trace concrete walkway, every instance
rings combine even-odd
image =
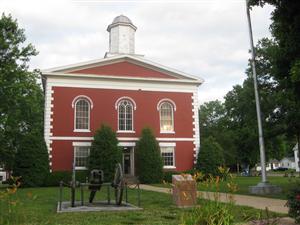
[[[283,213],[287,214],[288,212],[288,208],[284,205],[286,204],[286,200],[275,199],[262,197],[251,196],[235,194],[233,197],[237,205],[248,206],[259,209],[263,209],[264,210],[267,206],[270,212],[271,211],[279,213]],[[140,188],[144,190],[154,191],[156,192],[167,193],[171,194],[171,189],[167,188],[158,187],[147,185],[140,185]],[[206,199],[214,199],[214,192],[208,192],[198,191],[198,196],[201,196]],[[229,202],[229,194],[224,193],[220,193],[220,201],[225,202]]]

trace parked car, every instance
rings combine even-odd
[[[287,171],[289,169],[284,167],[283,167],[279,167],[273,170],[274,171]]]

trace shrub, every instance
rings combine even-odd
[[[225,204],[221,202],[220,183],[223,179],[218,176],[215,177],[210,175],[205,179],[201,179],[203,175],[199,172],[196,172],[193,177],[197,182],[197,186],[203,185],[208,188],[208,192],[199,194],[200,199],[201,197],[200,206],[196,207],[191,211],[184,213],[181,217],[181,225],[192,225],[196,224],[207,225],[214,225],[219,224],[226,225],[230,225],[234,224],[234,208],[235,202],[233,193],[237,192],[237,186],[235,182],[234,177],[230,174],[228,169],[219,167],[220,174],[227,174],[228,180],[227,178],[226,186],[228,191],[229,192],[225,194],[226,198],[230,202]],[[210,191],[214,191],[213,195],[209,194]],[[203,198],[206,194],[205,201]]]
[[[165,171],[167,172],[163,172],[163,181],[168,183],[172,183],[172,175],[180,174],[180,172],[174,171]]]
[[[97,130],[94,136],[94,140],[93,140],[90,152],[89,163],[89,170],[97,169],[101,169],[104,173],[104,177],[105,181],[112,181],[114,176],[115,170],[115,166],[117,163],[121,163],[122,153],[121,149],[118,145],[118,141],[115,133],[109,126],[105,125],[101,125],[101,128]]]
[[[43,186],[46,178],[49,174],[49,161],[47,148],[43,137],[41,132],[32,131],[31,133],[27,134],[23,137],[22,136],[20,143],[20,147],[17,152],[14,165],[13,174],[15,176],[21,176],[21,185],[26,187]]]
[[[204,139],[202,143],[201,148],[198,154],[196,168],[205,174],[211,174],[215,176],[219,174],[218,167],[224,164],[223,150],[221,146],[218,144],[214,138],[210,136],[206,139]]]
[[[232,209],[230,206],[214,201],[207,201],[206,203],[201,205],[201,207],[196,207],[191,211],[193,212],[184,213],[181,218],[181,224],[184,225],[193,225],[197,224],[206,225],[214,225],[219,224],[226,225],[230,225],[234,224],[234,218],[233,214]]]
[[[62,181],[67,184],[69,184],[72,179],[72,171],[56,171],[51,173],[49,173],[51,174],[47,177],[45,182],[45,186],[59,186],[60,181]],[[83,171],[76,171],[76,173],[75,177],[76,181],[80,182],[82,183],[87,181],[85,180],[89,178],[89,172],[85,170],[81,170]]]
[[[137,143],[136,150],[137,148],[136,155],[136,167],[139,178],[141,183],[158,183],[162,181],[163,175],[163,163],[162,158],[160,154],[160,150],[159,146],[151,129],[149,128],[144,128],[142,131],[141,137]]]
[[[287,198],[288,198],[287,205],[289,208],[289,216],[293,217],[295,219],[296,223],[300,223],[300,182],[298,181],[291,185],[291,186],[288,191]]]

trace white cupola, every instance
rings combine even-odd
[[[137,27],[133,25],[133,24],[129,18],[123,15],[120,15],[115,18],[112,23],[108,26],[107,30],[109,33],[109,51],[106,55],[127,54],[135,54],[135,32],[137,28]]]

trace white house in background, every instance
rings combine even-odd
[[[8,172],[4,171],[4,169],[0,167],[0,183],[2,183],[2,182],[7,180],[8,176],[7,177],[7,173]]]
[[[273,159],[269,161],[266,166],[266,171],[268,171],[276,169],[279,167],[280,167],[280,162],[278,160],[274,159]],[[261,171],[261,166],[260,164],[261,163],[257,164],[256,169],[256,171]]]
[[[299,150],[298,145],[299,147],[298,143],[294,146],[293,151],[294,149],[295,164],[295,168],[297,172],[300,172],[300,168],[298,167],[300,167],[299,162]]]
[[[295,160],[295,158],[293,157],[287,157],[283,158],[280,162],[280,167],[290,169],[296,169]]]

